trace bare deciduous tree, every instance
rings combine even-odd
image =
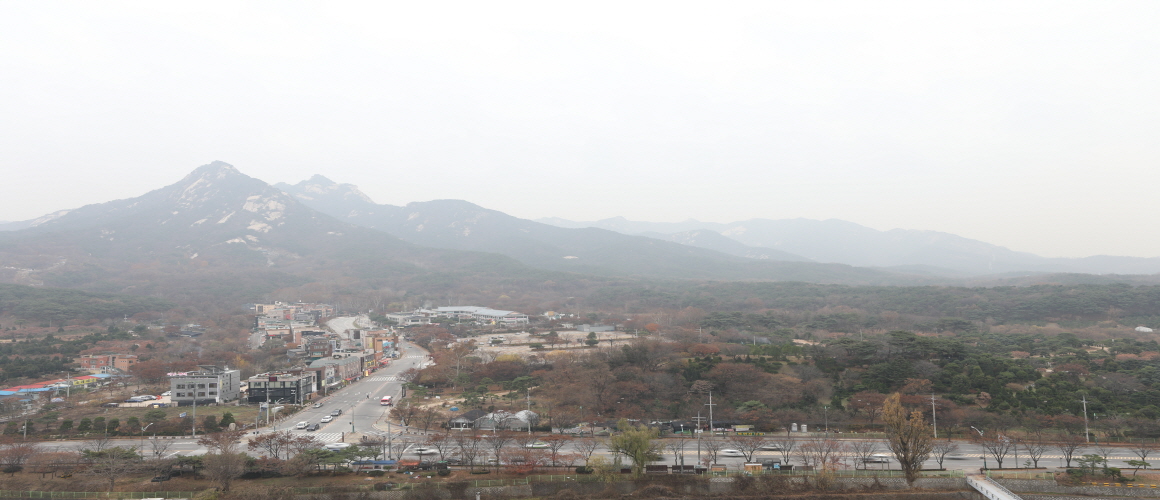
[[[959,448],[958,444],[949,439],[935,442],[932,448],[932,455],[938,464],[940,469],[944,468],[943,464],[948,454],[956,452]]]
[[[222,491],[229,491],[233,480],[239,477],[245,472],[246,456],[240,453],[209,453],[203,456],[202,461],[203,466],[202,473],[210,480],[218,484]]]
[[[789,436],[777,436],[772,441],[773,445],[777,447],[783,459],[783,464],[789,464],[791,455],[798,445],[797,439]]]
[[[705,452],[705,456],[702,461],[704,465],[712,465],[717,463],[718,454],[723,447],[723,442],[713,438],[707,438],[702,440],[701,445],[701,449]]]
[[[745,459],[748,463],[753,461],[753,457],[757,451],[768,444],[768,440],[764,436],[758,435],[741,435],[735,434],[726,438],[726,443],[740,451],[745,455]]]
[[[978,440],[983,449],[984,453],[989,454],[995,461],[998,468],[1002,468],[1002,464],[1007,455],[1012,449],[1014,445],[1012,440],[1006,436],[998,433],[994,433],[988,435],[980,436]]]
[[[455,435],[454,440],[456,449],[463,461],[467,463],[471,469],[473,469],[477,459],[482,450],[482,445],[481,440],[477,435],[462,433]]]
[[[1038,462],[1046,452],[1049,446],[1045,439],[1040,434],[1036,433],[1022,440],[1023,448],[1027,453],[1034,467],[1038,468]]]
[[[149,441],[151,454],[154,460],[158,460],[166,457],[170,449],[173,445],[173,441],[162,439],[151,439]]]
[[[850,452],[855,459],[855,469],[860,465],[865,468],[867,462],[873,454],[879,450],[879,444],[877,441],[865,440],[855,440],[848,443],[848,447]]]
[[[1079,449],[1083,447],[1085,443],[1084,438],[1071,432],[1067,432],[1061,436],[1059,440],[1054,445],[1060,452],[1065,461],[1065,467],[1070,468],[1072,460],[1074,459]]]
[[[585,465],[587,466],[595,450],[602,445],[602,441],[591,437],[584,437],[576,440],[576,449],[583,457],[585,461]]]

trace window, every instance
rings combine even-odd
[[[176,387],[178,389],[184,389],[185,387],[185,385],[183,384],[177,384]]]
[[[206,388],[206,385],[204,384],[198,384],[198,387],[196,387],[200,389],[202,388]]]
[[[209,388],[217,388],[218,384],[216,383],[212,383],[208,384]]]
[[[206,393],[204,392],[198,392],[198,396],[201,397],[207,396],[206,395]]]
[[[214,396],[218,395],[216,391],[211,391],[210,390],[209,395]]]
[[[184,393],[178,392],[177,394],[176,392],[176,397],[185,397],[185,395]]]

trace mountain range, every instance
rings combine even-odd
[[[0,281],[160,296],[179,302],[188,298],[224,301],[252,300],[276,289],[319,283],[343,283],[348,290],[390,288],[400,293],[505,296],[521,288],[564,296],[618,284],[662,284],[667,280],[734,282],[802,281],[815,283],[867,285],[980,284],[980,274],[994,281],[1032,275],[1035,282],[1046,282],[1041,273],[1160,273],[1160,260],[1111,257],[1048,259],[945,233],[929,231],[880,231],[840,220],[752,220],[733,223],[647,223],[617,218],[591,222],[522,219],[460,200],[437,200],[397,206],[376,203],[351,184],[338,184],[319,175],[295,184],[270,185],[220,161],[201,166],[179,181],[137,197],[55,212],[36,219],[0,224]],[[1072,282],[1117,280],[1121,278],[1069,274],[1049,279]]]
[[[779,251],[801,256],[815,262],[841,263],[856,266],[892,269],[896,271],[947,276],[980,276],[1015,273],[1160,274],[1160,258],[1097,256],[1081,258],[1047,258],[939,231],[897,229],[881,231],[843,220],[781,219],[753,219],[728,223],[703,222],[694,220],[675,223],[662,223],[631,221],[619,216],[597,221],[579,222],[558,218],[542,218],[539,222],[567,228],[602,228],[626,234],[642,235],[749,257],[763,257],[762,252]]]
[[[224,163],[218,161],[198,168],[176,183],[133,198],[85,206],[22,223],[23,228],[0,233],[0,281],[15,283],[156,295],[181,301],[194,295],[203,300],[253,298],[276,288],[301,285],[324,278],[334,281],[357,279],[405,287],[419,279],[443,280],[458,275],[513,275],[525,269],[517,261],[495,254],[447,251],[416,246],[384,233],[337,220],[304,205],[287,194]]]
[[[404,206],[377,204],[353,185],[336,183],[318,175],[293,185],[282,183],[274,185],[302,203],[345,222],[385,232],[410,243],[436,248],[499,253],[534,268],[602,276],[727,280],[797,280],[830,283],[887,284],[922,283],[920,278],[838,264],[820,264],[783,252],[767,249],[761,251],[776,258],[753,259],[711,249],[598,228],[564,228],[515,217],[461,200],[439,200],[411,203]]]

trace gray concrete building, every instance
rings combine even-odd
[[[200,371],[170,374],[171,401],[178,406],[188,406],[193,405],[195,400],[197,405],[207,405],[234,401],[238,399],[240,392],[240,370],[225,368],[208,365],[199,365]]]

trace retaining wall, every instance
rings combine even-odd
[[[996,482],[1025,498],[1028,497],[1022,493],[1037,494],[1035,493],[1049,494],[1053,493],[1090,497],[1098,496],[1123,497],[1160,498],[1160,488],[1151,488],[1080,485],[1082,486],[1064,486],[1050,480],[1043,480],[991,478]]]

